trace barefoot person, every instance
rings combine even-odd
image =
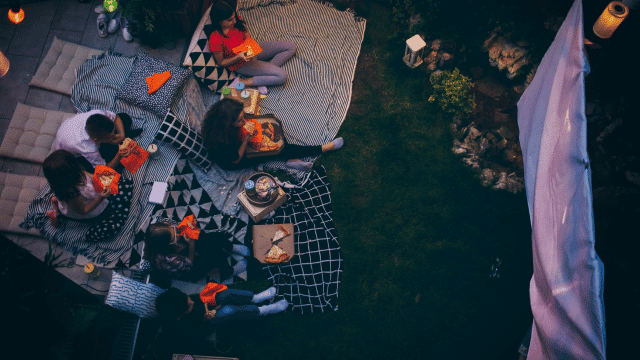
[[[249,55],[245,52],[235,54],[232,49],[242,44],[246,39],[251,37],[248,27],[239,17],[236,12],[237,5],[235,1],[218,0],[213,5],[210,12],[211,23],[217,28],[210,34],[209,45],[217,64],[237,73],[245,78],[237,77],[230,86],[234,86],[239,81],[248,86],[256,86],[261,94],[268,94],[267,86],[282,85],[287,81],[287,72],[280,67],[296,53],[296,44],[289,41],[273,41],[258,43],[263,51],[254,56]]]
[[[342,138],[336,138],[331,142],[324,145],[310,146],[305,146],[286,144],[279,155],[247,159],[245,154],[249,141],[257,132],[247,134],[243,139],[239,141],[239,131],[245,124],[243,105],[235,100],[225,98],[214,104],[204,117],[202,128],[202,134],[205,146],[209,151],[209,158],[223,169],[232,170],[254,166],[261,162],[274,158],[291,159],[285,164],[291,168],[306,171],[311,170],[313,164],[298,159],[309,156],[317,156],[341,148],[344,142]]]

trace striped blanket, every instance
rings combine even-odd
[[[252,36],[259,42],[284,40],[294,42],[297,46],[297,54],[282,66],[288,72],[288,79],[285,85],[269,88],[269,94],[261,104],[261,114],[275,114],[283,123],[283,128],[288,142],[292,144],[305,145],[322,145],[334,139],[346,115],[350,103],[353,78],[357,61],[364,35],[366,22],[349,11],[338,11],[329,3],[312,0],[246,0],[241,3],[240,14],[249,27]],[[265,165],[269,168],[283,167],[283,162],[273,161]]]
[[[52,208],[50,203],[52,195],[48,184],[42,189],[30,206],[24,221],[20,226],[27,229],[36,227],[46,237],[72,253],[82,255],[99,264],[121,267],[128,267],[139,262],[141,242],[133,240],[134,230],[139,227],[141,220],[149,217],[153,208],[147,201],[153,181],[166,181],[170,175],[179,156],[179,152],[169,144],[159,143],[159,156],[144,163],[134,175],[124,169],[124,176],[132,178],[135,189],[132,200],[130,213],[138,215],[129,217],[120,233],[111,240],[94,243],[83,241],[90,224],[73,221],[62,221],[60,226],[55,228],[50,224],[45,213]],[[88,60],[76,70],[77,81],[72,90],[71,100],[78,112],[84,112],[94,109],[106,109],[117,113],[124,112],[132,117],[134,128],[144,128],[143,134],[135,140],[145,149],[153,140],[163,119],[152,113],[119,100],[115,100],[115,94],[128,78],[136,58],[107,53]],[[179,116],[184,119],[195,108],[204,106],[189,102],[202,97],[186,95],[196,87],[195,80],[191,79],[179,91],[171,108]]]

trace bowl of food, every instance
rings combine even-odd
[[[247,193],[247,198],[251,204],[261,207],[268,206],[277,198],[279,186],[277,184],[274,178],[270,175],[266,173],[256,173],[249,178],[255,185],[255,191],[251,194]]]

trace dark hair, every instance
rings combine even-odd
[[[155,259],[158,254],[163,255],[168,255],[173,254],[175,249],[171,243],[172,240],[171,225],[166,223],[155,223],[148,226],[145,237],[145,243],[146,245],[144,250],[145,254],[145,258],[153,264]]]
[[[66,202],[71,200],[80,195],[78,187],[86,184],[86,178],[83,167],[74,155],[65,150],[56,150],[49,155],[43,162],[43,173],[49,184],[54,195],[60,200]]]
[[[110,134],[114,129],[115,125],[113,121],[105,115],[99,114],[93,114],[87,119],[86,123],[85,128],[88,134],[93,138],[101,139],[105,136]]]
[[[219,0],[212,5],[209,15],[212,25],[215,31],[218,31],[223,37],[227,37],[224,33],[220,24],[220,22],[229,18],[235,13],[236,21],[235,27],[242,32],[246,32],[246,27],[243,21],[239,19],[236,9],[237,1]]]
[[[203,120],[201,131],[204,145],[209,149],[213,149],[219,144],[229,144],[236,141],[238,131],[232,125],[238,118],[244,108],[243,104],[235,100],[228,98],[224,98],[213,105],[207,112]]]
[[[173,320],[184,313],[188,308],[188,295],[176,288],[171,287],[157,297],[155,301],[155,306],[160,317],[166,320]]]

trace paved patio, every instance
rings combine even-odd
[[[55,0],[36,2],[38,0],[21,0],[25,14],[24,21],[16,25],[7,19],[8,6],[0,6],[0,49],[10,61],[10,71],[0,79],[0,139],[3,139],[17,104],[22,103],[36,107],[67,112],[75,112],[69,96],[28,85],[38,66],[47,53],[55,36],[62,40],[77,43],[92,48],[112,51],[129,56],[135,56],[141,48],[152,56],[180,65],[181,55],[187,39],[179,38],[175,49],[169,50],[163,47],[153,49],[140,45],[138,39],[128,43],[123,39],[121,31],[103,38],[98,35],[96,22],[98,15],[93,9],[103,1],[95,0],[88,3],[81,3],[77,0]],[[83,273],[83,266],[89,260],[80,256],[68,266],[56,269],[78,284],[86,284],[85,288],[98,295],[105,295],[111,278],[111,271],[102,271],[98,279],[91,280]],[[48,250],[48,241],[42,238],[22,234],[2,233],[7,237],[42,260]],[[40,165],[0,157],[0,171],[24,175],[44,176]],[[65,252],[61,259],[74,257],[69,253],[57,247],[57,252]],[[0,1],[4,5],[6,1]]]

